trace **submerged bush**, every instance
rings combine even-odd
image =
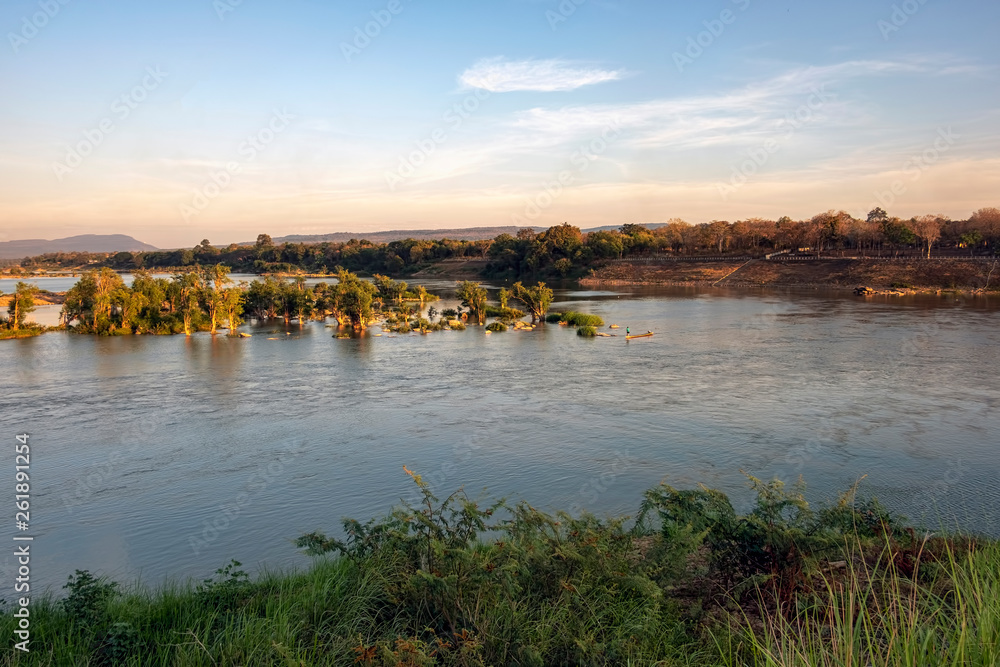
[[[487,326],[486,329],[487,331],[496,332],[504,332],[508,330],[507,325],[500,321],[495,321]]]
[[[560,313],[551,313],[545,318],[548,323],[563,322],[571,326],[575,326],[579,327],[583,326],[598,327],[603,326],[604,322],[600,316],[572,311],[568,311]]]
[[[597,333],[596,327],[590,326],[582,326],[577,329],[577,335],[583,337],[595,337]]]
[[[520,319],[525,316],[525,312],[517,309],[508,307],[504,308],[487,305],[485,311],[485,315],[488,317],[494,317],[508,324]]]
[[[596,327],[603,326],[604,322],[602,318],[596,315],[573,312],[564,313],[564,320],[570,325],[581,327],[584,326]]]

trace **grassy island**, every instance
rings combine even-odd
[[[298,538],[297,546],[319,557],[307,572],[267,573],[252,581],[235,560],[199,585],[133,591],[80,570],[68,581],[64,599],[36,598],[32,603],[32,653],[6,648],[3,662],[10,665],[774,665],[995,665],[1000,656],[1000,546],[992,540],[930,534],[905,525],[872,499],[858,500],[852,488],[832,504],[814,508],[805,501],[802,488],[748,478],[758,496],[754,508],[738,514],[724,494],[708,489],[682,490],[663,485],[647,491],[635,519],[602,519],[586,513],[544,513],[525,503],[477,502],[459,491],[440,501],[418,475],[409,472],[419,487],[421,502],[399,506],[386,517],[362,523],[347,518],[340,538],[316,532]],[[8,612],[2,630],[11,637],[17,621]]]

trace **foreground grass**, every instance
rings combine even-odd
[[[798,608],[787,614],[771,614],[755,630],[747,618],[742,639],[749,650],[743,651],[749,664],[783,666],[869,665],[875,667],[938,665],[1000,665],[1000,551],[995,543],[976,551],[945,549],[943,571],[929,577],[932,586],[915,585],[912,579],[885,572],[884,563],[849,562],[850,570],[842,577],[822,576],[820,589],[807,599],[800,600]]]
[[[0,663],[8,665],[819,665],[995,665],[1000,659],[1000,548],[995,542],[929,536],[900,526],[874,501],[856,502],[852,490],[833,505],[813,510],[796,491],[750,478],[759,495],[756,507],[748,514],[736,514],[725,495],[711,490],[677,490],[665,485],[649,490],[635,522],[545,514],[525,504],[483,506],[458,492],[440,502],[415,474],[424,501],[417,506],[399,506],[387,517],[365,523],[345,519],[343,541],[316,532],[300,538],[297,545],[319,556],[308,572],[266,572],[253,581],[234,562],[200,585],[128,590],[80,571],[70,579],[65,599],[34,599],[31,607],[32,653],[5,648]],[[14,619],[7,613],[0,630],[13,637]]]

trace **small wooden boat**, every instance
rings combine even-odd
[[[654,335],[654,332],[648,331],[647,333],[641,334],[635,334],[626,336],[626,340],[636,339],[637,338],[650,337]]]

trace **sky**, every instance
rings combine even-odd
[[[799,220],[833,208],[861,217],[877,205],[902,218],[934,212],[962,220],[980,207],[1000,206],[1000,48],[996,37],[1000,6],[995,0],[712,1],[484,0],[466,3],[419,0],[3,0],[0,14],[0,240],[122,233],[162,248],[250,241],[257,236],[492,226],[606,225],[790,216]]]

